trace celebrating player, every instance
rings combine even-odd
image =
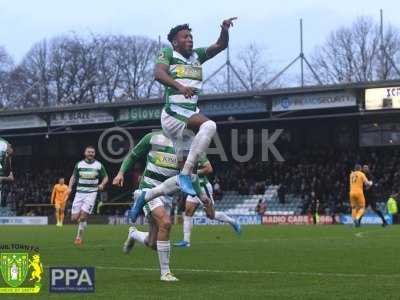
[[[211,201],[204,203],[196,196],[195,197],[188,195],[186,199],[185,208],[185,212],[183,218],[183,233],[184,237],[182,241],[174,244],[174,246],[181,247],[190,247],[190,243],[191,233],[193,225],[193,221],[192,219],[195,212],[200,205],[204,207],[207,217],[211,219],[215,219],[230,224],[236,232],[236,233],[240,234],[241,230],[240,224],[223,212],[215,211],[213,196],[213,191],[212,186],[207,177],[207,175],[211,174],[213,170],[212,166],[205,153],[200,156],[198,163],[198,168],[197,173],[199,177],[200,186],[208,196]]]
[[[75,245],[81,245],[83,242],[83,233],[87,225],[87,217],[91,214],[94,207],[98,191],[103,191],[108,181],[108,176],[103,164],[96,160],[95,159],[95,150],[93,146],[86,146],[84,153],[85,159],[80,161],[76,164],[72,175],[69,182],[69,187],[67,193],[67,197],[69,196],[75,183],[76,183],[76,193],[73,201],[71,215],[71,220],[78,222],[78,229],[75,241]],[[102,180],[100,184],[98,182]]]
[[[361,217],[363,216],[365,209],[365,199],[363,191],[364,185],[370,186],[374,183],[371,180],[370,182],[362,171],[361,173],[361,165],[356,164],[354,170],[350,175],[350,202],[352,210],[352,217],[355,227],[361,227]]]
[[[179,185],[183,192],[195,196],[196,192],[193,188],[192,181],[197,180],[191,176],[196,165],[200,154],[206,151],[216,131],[216,124],[200,113],[197,105],[198,97],[201,92],[203,80],[202,73],[202,64],[222,51],[228,46],[229,36],[229,30],[236,18],[230,18],[222,22],[220,36],[216,43],[206,48],[193,48],[193,38],[188,24],[179,25],[171,29],[168,35],[168,39],[173,48],[163,48],[156,61],[155,74],[155,79],[165,86],[165,104],[161,116],[161,123],[164,134],[171,139],[179,159],[179,165],[183,167],[178,179]],[[163,195],[177,184],[173,178],[163,186],[167,189],[159,191],[149,190],[141,194],[135,202],[130,214],[133,221],[136,219],[141,209],[146,202]],[[197,133],[193,138],[193,132]]]
[[[145,169],[138,189],[134,194],[134,198],[138,197],[145,191],[152,188],[161,189],[167,180],[177,181],[179,172],[177,157],[171,141],[160,131],[150,133],[143,137],[140,141],[130,152],[124,160],[117,175],[113,180],[113,184],[119,186],[123,186],[124,179],[124,175],[134,164],[137,160],[147,154],[147,160]],[[138,231],[135,227],[131,227],[126,241],[124,244],[124,252],[129,253],[133,248],[135,240],[157,251],[159,258],[161,273],[161,281],[177,281],[178,279],[172,275],[169,267],[170,247],[170,236],[171,222],[169,214],[172,204],[172,199],[169,195],[179,190],[176,182],[167,192],[167,194],[156,198],[146,203],[143,209],[149,220],[150,227],[148,232],[144,232]],[[210,201],[205,193],[199,193],[199,198],[206,202]],[[200,186],[198,180],[195,184],[196,191],[200,191]]]
[[[382,213],[377,206],[376,199],[375,191],[375,187],[376,183],[375,184],[365,188],[365,192],[364,190],[366,202],[366,207],[370,206],[373,211],[381,218],[382,222],[382,226],[385,227],[388,225]],[[368,165],[363,165],[362,169],[368,180],[372,180],[372,175],[371,173]]]
[[[64,216],[65,207],[67,195],[68,187],[65,183],[65,179],[63,178],[59,178],[58,183],[54,185],[51,197],[51,204],[55,206],[55,215],[57,222],[56,226],[60,227],[63,226]]]

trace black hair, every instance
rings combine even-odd
[[[169,33],[167,37],[170,43],[172,43],[177,33],[182,30],[187,30],[191,31],[192,30],[189,26],[189,24],[185,23],[187,24],[184,24],[178,25],[172,28]]]

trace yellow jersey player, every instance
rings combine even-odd
[[[369,181],[366,176],[361,170],[361,165],[356,164],[354,170],[350,175],[350,202],[352,210],[352,217],[355,227],[361,227],[361,217],[363,216],[365,209],[365,199],[363,189],[364,191],[364,185],[368,186],[372,186],[372,181]]]
[[[65,183],[65,179],[63,178],[59,178],[58,182],[59,183],[54,185],[51,197],[51,204],[55,206],[55,215],[57,222],[56,226],[60,227],[63,225],[64,215],[65,206],[67,199],[67,195],[68,187]]]

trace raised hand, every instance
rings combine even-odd
[[[221,28],[228,30],[231,27],[233,27],[233,21],[238,19],[236,18],[238,17],[233,17],[228,19],[227,19],[222,22]]]

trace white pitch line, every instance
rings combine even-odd
[[[234,274],[243,274],[266,275],[282,275],[305,276],[312,276],[323,277],[327,276],[334,277],[359,277],[363,278],[368,277],[400,277],[400,274],[359,274],[333,273],[311,272],[293,272],[271,271],[264,271],[242,270],[227,270],[205,269],[197,269],[177,268],[173,267],[174,271],[182,272],[197,273],[220,273],[227,274],[225,273]],[[97,269],[110,270],[133,271],[159,271],[159,268],[150,268],[140,267],[136,268],[132,267],[101,266],[96,266]]]
[[[221,239],[223,240],[203,241],[197,241],[195,244],[225,244],[249,243],[267,243],[277,241],[308,241],[331,240],[345,240],[349,237],[330,237],[308,238],[277,238],[255,239],[250,239],[248,240],[239,238],[234,240],[227,240]],[[94,245],[89,245],[85,244],[81,249],[99,248],[120,247],[121,249],[124,241],[122,239],[120,246],[114,245],[106,245],[102,244]],[[70,249],[76,247],[70,243],[70,246],[67,245],[63,247],[46,247],[45,250],[51,250]]]
[[[363,234],[367,233],[365,232],[357,232],[359,233],[355,233],[355,237],[362,238],[363,236]]]
[[[385,232],[384,228],[382,231],[382,229],[380,230],[365,231],[359,232],[354,234],[355,237],[362,238],[366,236],[364,235],[368,235],[372,233],[376,233]]]

